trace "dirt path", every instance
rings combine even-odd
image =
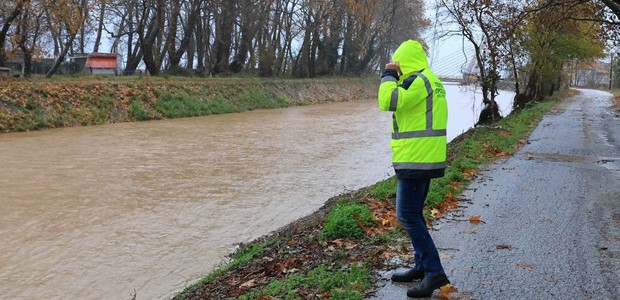
[[[611,93],[583,89],[581,94],[562,103],[543,119],[530,137],[529,143],[513,157],[488,166],[462,196],[462,207],[436,226],[433,235],[440,250],[446,272],[459,293],[451,295],[458,299],[620,299],[620,189],[620,113],[611,109]],[[384,278],[384,285],[372,299],[406,299],[406,289],[416,284],[392,284]],[[472,215],[479,215],[482,222],[476,225],[468,221]],[[388,279],[392,272],[387,272],[384,277]]]

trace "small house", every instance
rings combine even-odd
[[[11,68],[0,67],[0,77],[4,77],[7,78],[11,76],[12,70]]]
[[[17,49],[9,53],[8,54],[5,63],[4,67],[11,69],[13,74],[21,74],[23,71],[25,64],[25,55],[23,51],[18,49]]]
[[[74,62],[78,63],[82,68],[82,73],[86,74],[103,75],[119,75],[121,71],[121,62],[120,55],[116,53],[91,53],[87,54],[76,54],[70,59]]]

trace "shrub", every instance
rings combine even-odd
[[[323,236],[326,238],[350,238],[363,236],[364,232],[357,223],[360,223],[364,226],[373,226],[375,222],[374,218],[370,209],[367,205],[358,203],[354,204],[338,203],[328,215],[325,222],[323,230]]]
[[[135,119],[135,120],[139,120],[141,121],[150,119],[150,114],[145,110],[143,105],[141,101],[136,100],[132,100],[131,103],[130,113],[131,117]]]

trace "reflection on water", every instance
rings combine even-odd
[[[167,298],[223,262],[236,243],[247,241],[265,234],[316,210],[330,197],[374,183],[394,173],[390,168],[389,135],[390,114],[377,111],[375,100],[362,101],[163,121],[118,124],[0,135],[0,299],[129,299],[135,290],[138,299]],[[461,127],[448,129],[452,137],[473,124],[460,110],[472,109],[467,94],[449,86],[450,116]]]

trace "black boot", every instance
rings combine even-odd
[[[418,288],[409,289],[407,292],[407,296],[413,298],[421,298],[430,296],[434,290],[439,288],[450,283],[445,273],[440,275],[432,276],[426,276],[421,282]]]
[[[423,270],[413,269],[408,269],[408,270],[400,272],[395,272],[391,277],[391,281],[394,282],[411,282],[415,280],[419,280],[424,278],[424,272]]]

